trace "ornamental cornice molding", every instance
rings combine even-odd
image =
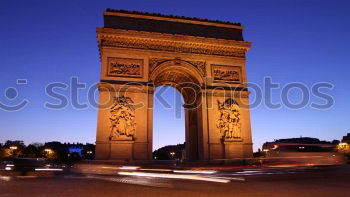
[[[251,46],[251,42],[240,41],[215,38],[202,37],[198,36],[183,35],[177,34],[172,34],[153,32],[138,31],[132,30],[115,29],[109,28],[97,28],[97,32],[98,36],[102,36],[106,35],[113,36],[124,36],[142,38],[149,38],[169,40],[187,42],[194,42],[210,44],[219,45],[224,45],[232,47],[233,46],[240,48],[244,48],[247,50],[249,50]]]
[[[143,86],[132,85],[124,84],[114,84],[102,83],[97,84],[97,85],[99,92],[112,92],[123,93],[127,92],[138,93],[149,93],[149,91],[153,91],[154,88],[153,87]]]
[[[126,48],[139,49],[163,51],[169,52],[197,54],[212,55],[234,57],[241,58],[245,58],[245,53],[250,47],[250,43],[246,42],[208,38],[195,37],[191,36],[175,35],[157,33],[141,32],[125,30],[118,30],[117,32],[109,30],[102,29],[103,31],[98,32],[98,37],[99,47],[113,47]]]
[[[207,89],[209,90],[205,90],[201,93],[203,93],[207,96],[224,97],[242,98],[249,98],[250,91],[246,91],[230,90],[211,90]]]

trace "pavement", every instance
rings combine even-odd
[[[37,176],[33,173],[28,176],[8,176],[0,175],[0,197],[5,196],[48,196],[87,197],[92,196],[96,197],[113,196],[165,196],[169,197],[174,196],[236,196],[243,197],[248,196],[267,197],[305,197],[315,196],[320,197],[350,197],[350,165],[343,166],[325,166],[277,168],[247,168],[218,170],[206,169],[146,169],[130,166],[124,166],[113,169],[107,168],[111,166],[105,166],[109,173],[91,173],[91,169],[87,172],[63,172],[55,175],[45,176]]]

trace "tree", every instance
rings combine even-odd
[[[340,143],[340,141],[338,140],[333,140],[331,143],[336,145]]]
[[[41,151],[40,151],[43,156],[48,159],[57,162],[67,162],[68,160],[68,149],[66,145],[59,142],[47,142],[41,149]]]
[[[38,147],[34,146],[36,145],[31,144],[30,145],[25,148],[24,147],[23,153],[24,157],[31,158],[35,158],[39,157],[40,153]]]
[[[0,152],[0,158],[11,158],[12,156],[12,150],[8,148],[2,148]]]
[[[185,144],[180,144],[176,145],[169,145],[162,147],[158,149],[153,152],[153,158],[156,160],[181,160],[183,157],[182,153],[185,148]]]
[[[7,140],[4,145],[4,147],[18,146],[16,147],[21,148],[23,149],[25,146],[23,142],[24,141],[17,140],[13,141],[9,140]]]
[[[94,159],[95,155],[95,145],[93,144],[88,144],[87,142],[87,144],[82,147],[84,147],[82,151],[83,159],[90,159],[88,160]]]
[[[2,149],[1,154],[3,158],[10,158],[23,157],[23,152],[22,152],[25,147],[23,141],[18,141],[20,140],[14,141],[7,140],[9,141],[6,141]]]
[[[78,153],[74,152],[72,153],[70,153],[68,159],[69,163],[73,163],[71,164],[81,161],[81,159],[82,159]]]

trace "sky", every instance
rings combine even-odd
[[[274,83],[279,83],[281,87],[297,82],[310,89],[315,83],[326,82],[332,84],[333,88],[321,90],[335,101],[333,106],[321,110],[310,107],[311,101],[321,104],[326,102],[313,94],[307,105],[300,109],[291,109],[284,105],[277,109],[271,109],[264,102],[251,109],[251,122],[254,150],[260,147],[264,142],[282,138],[299,137],[315,137],[325,140],[340,139],[350,131],[350,93],[348,85],[350,84],[350,36],[350,14],[348,10],[350,3],[346,1],[307,0],[221,1],[185,1],[181,0],[173,1],[132,1],[84,1],[80,0],[42,1],[0,0],[0,99],[1,105],[12,106],[27,102],[24,108],[11,113],[0,108],[0,142],[7,140],[23,140],[27,143],[52,141],[94,143],[96,134],[97,110],[93,105],[78,110],[72,103],[73,98],[70,94],[71,80],[75,77],[87,87],[93,87],[99,81],[100,63],[95,28],[103,26],[103,11],[108,8],[140,11],[236,22],[240,22],[245,27],[243,39],[253,43],[251,49],[247,54],[247,73],[248,81],[264,88],[264,78],[270,77]],[[162,145],[184,143],[184,113],[175,109],[166,109],[156,100],[154,115],[154,147],[159,149]],[[60,93],[68,96],[67,107],[55,110],[45,107],[45,103],[57,104],[59,102],[44,93],[49,83],[59,82],[67,84],[67,88],[59,90]],[[295,88],[288,91],[288,98],[296,104],[302,99],[301,91]],[[274,103],[280,103],[282,88],[271,91],[271,98]],[[174,89],[168,89],[164,96],[170,103],[174,103],[174,97],[179,97]],[[86,103],[89,88],[79,90],[78,99],[79,103]],[[252,90],[251,103],[257,95]]]

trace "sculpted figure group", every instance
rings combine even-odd
[[[117,97],[114,99],[114,103],[110,109],[111,117],[110,116],[111,126],[111,132],[110,139],[113,140],[117,140],[123,138],[129,137],[129,138],[134,136],[135,130],[135,126],[136,124],[134,120],[135,118],[135,110],[133,105],[133,101],[128,97],[127,97],[121,96],[123,97]]]
[[[225,140],[230,140],[237,139],[241,138],[241,125],[239,107],[237,103],[232,99],[227,99],[226,101],[222,103],[218,100],[218,106],[220,113],[220,114],[217,126],[223,136],[224,141]]]

